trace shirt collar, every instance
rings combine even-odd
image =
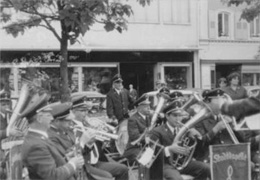
[[[144,119],[146,119],[146,116],[139,112],[138,112],[140,116]]]
[[[175,128],[171,126],[167,121],[166,124],[172,133],[174,134],[175,130]]]
[[[115,88],[115,91],[119,94],[120,94],[120,90],[119,90]]]
[[[48,138],[48,134],[47,133],[43,131],[30,128],[27,130],[31,132],[37,133],[44,136],[44,137]]]
[[[5,114],[1,112],[0,113],[5,119]]]

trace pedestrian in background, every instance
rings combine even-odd
[[[221,77],[220,79],[219,77],[218,84],[218,88],[222,88],[220,89],[227,87],[227,81],[225,77]]]
[[[131,97],[133,102],[137,100],[137,95],[138,97],[136,89],[134,89],[132,84],[130,84],[129,87],[129,91],[130,97]]]
[[[243,99],[248,97],[247,95],[247,91],[244,87],[240,85],[240,78],[241,78],[239,73],[235,72],[233,72],[229,75],[228,75],[227,79],[228,79],[229,86],[228,86],[224,88],[223,87],[224,92],[230,96],[232,100],[234,100]]]

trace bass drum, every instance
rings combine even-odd
[[[116,148],[119,153],[122,156],[123,155],[127,145],[129,137],[127,128],[128,124],[128,119],[126,119],[122,121],[119,125],[117,130],[117,134],[119,138],[115,141]]]

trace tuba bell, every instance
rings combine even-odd
[[[197,140],[189,137],[187,135],[189,130],[195,126],[197,124],[213,115],[213,114],[210,108],[205,104],[204,104],[200,111],[194,115],[191,119],[184,124],[182,124],[182,126],[178,132],[175,137],[174,142],[179,144],[181,146],[186,147],[190,149],[190,152],[188,156],[187,156],[180,154],[171,154],[170,158],[170,162],[176,169],[181,170],[185,168],[188,165],[192,158],[197,144]],[[184,105],[185,110],[186,108],[192,104],[199,103],[203,102],[197,97],[193,97],[198,100],[194,100],[194,99],[189,102],[189,105]]]

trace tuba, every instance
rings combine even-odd
[[[190,149],[190,152],[188,156],[187,156],[180,154],[171,154],[170,158],[170,162],[176,169],[181,170],[185,168],[191,160],[193,156],[197,144],[197,140],[189,137],[187,135],[189,130],[195,126],[197,124],[213,115],[212,111],[211,110],[207,105],[203,103],[197,95],[195,95],[181,108],[186,109],[197,103],[202,104],[202,107],[199,112],[194,115],[189,121],[184,124],[182,124],[182,126],[178,132],[174,140],[174,142],[179,144],[181,146],[186,147]]]

